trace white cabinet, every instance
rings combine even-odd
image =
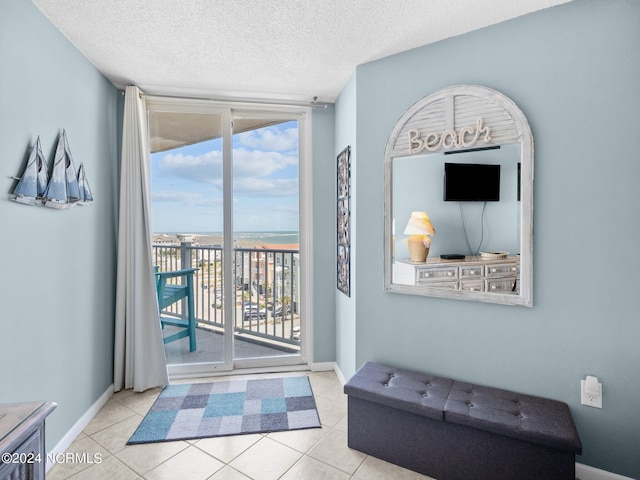
[[[394,283],[406,285],[418,285],[431,287],[470,291],[519,294],[519,257],[511,257],[495,260],[488,260],[473,256],[458,260],[445,260],[438,258],[430,258],[424,263],[412,263],[408,260],[394,260]]]

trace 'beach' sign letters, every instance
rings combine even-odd
[[[440,133],[428,133],[422,140],[420,131],[413,129],[408,132],[411,153],[415,154],[425,150],[432,152],[440,150],[442,148],[446,149],[461,148],[459,147],[468,148],[476,144],[482,135],[484,135],[483,141],[488,143],[491,139],[491,132],[490,127],[483,124],[483,119],[479,116],[476,123],[475,128],[471,126],[466,126],[457,131],[450,129]]]

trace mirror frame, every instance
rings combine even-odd
[[[476,301],[509,305],[532,306],[533,289],[533,137],[526,117],[513,101],[499,92],[486,87],[474,85],[457,85],[442,89],[426,96],[409,108],[397,122],[387,142],[384,155],[384,190],[385,194],[384,217],[384,263],[385,291],[390,292]],[[395,158],[415,156],[447,151],[455,151],[514,143],[521,144],[521,170],[520,231],[521,235],[520,266],[520,294],[466,291],[417,285],[406,285],[393,283],[393,164]]]

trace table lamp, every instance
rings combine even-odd
[[[428,255],[429,249],[431,242],[430,236],[435,235],[435,230],[426,212],[413,211],[411,215],[406,227],[403,233],[410,236],[408,240],[408,249],[410,258],[413,263],[424,263]]]

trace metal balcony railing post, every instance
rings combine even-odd
[[[192,242],[183,241],[180,245],[180,256],[181,262],[180,269],[192,268]],[[186,298],[183,298],[181,302],[181,307],[180,318],[186,318],[187,308]],[[200,282],[196,282],[197,286]]]

